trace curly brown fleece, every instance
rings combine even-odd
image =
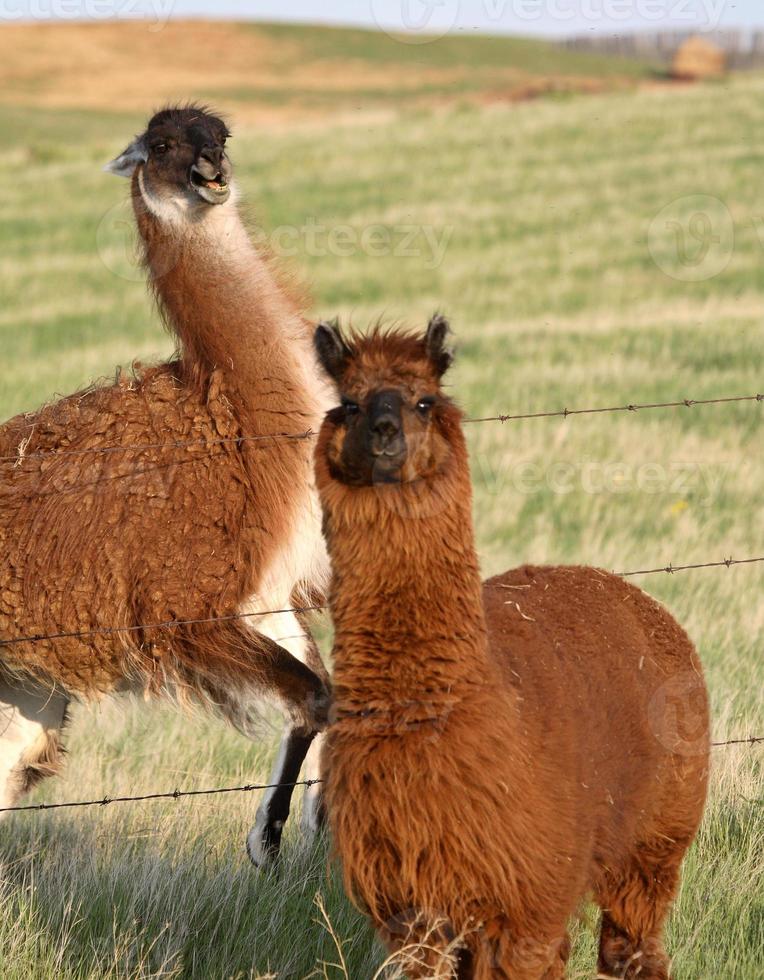
[[[447,454],[430,452],[437,465],[410,482],[357,486],[343,482],[340,462],[347,426],[341,409],[330,413],[321,431],[315,464],[333,570],[331,606],[335,629],[334,660],[335,713],[324,754],[329,816],[348,891],[366,911],[392,950],[431,937],[408,976],[527,980],[564,977],[569,947],[566,922],[589,892],[603,908],[600,971],[608,976],[666,980],[670,967],[661,941],[664,920],[676,891],[682,859],[696,832],[704,807],[708,766],[708,702],[698,657],[690,640],[664,608],[625,581],[594,568],[526,566],[481,584],[473,540],[469,467],[459,412],[440,390],[426,439],[432,447],[447,446]],[[376,331],[371,340],[351,339],[335,379],[341,392],[361,405],[379,388],[409,393],[412,373],[430,391],[440,374],[421,341]],[[455,937],[457,958],[446,955]]]

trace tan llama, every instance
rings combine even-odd
[[[424,338],[378,329],[363,339],[322,324],[315,335],[319,357],[341,393],[342,405],[328,413],[320,434],[315,464],[333,573],[330,600],[335,629],[333,718],[324,753],[328,813],[348,892],[365,909],[392,950],[408,949],[407,976],[492,980],[554,980],[565,976],[568,919],[590,892],[603,910],[598,970],[602,976],[664,980],[670,976],[662,929],[677,888],[682,860],[699,827],[706,793],[709,749],[707,699],[699,658],[686,634],[658,603],[617,577],[588,567],[524,567],[481,583],[473,539],[470,474],[459,409],[442,393],[441,378],[450,363],[446,321],[435,317]]]
[[[238,614],[307,604],[324,590],[328,568],[312,474],[312,440],[278,438],[317,428],[328,404],[328,392],[313,351],[312,329],[276,280],[267,260],[251,243],[239,218],[224,122],[203,108],[187,107],[162,110],[108,169],[131,178],[133,203],[152,288],[180,351],[172,361],[88,390],[7,422],[0,430],[0,667],[0,806],[10,806],[40,776],[57,771],[61,730],[69,701],[131,691],[196,700],[218,711],[249,737],[258,736],[258,704],[263,697],[276,702],[290,721],[271,781],[294,781],[316,733],[325,725],[328,701],[327,678],[304,623],[292,613],[236,620]],[[264,799],[248,846],[255,862],[266,862],[278,847],[292,792],[285,788]],[[63,636],[42,642],[20,642],[20,638],[185,620],[201,621],[194,625],[107,635]],[[306,812],[309,825],[318,820],[318,797],[311,794]]]

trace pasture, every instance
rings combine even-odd
[[[311,288],[313,313],[365,325],[381,315],[421,326],[436,308],[449,313],[460,344],[452,392],[472,417],[761,392],[764,341],[760,169],[755,136],[764,117],[764,77],[751,75],[708,86],[674,88],[645,82],[647,67],[629,65],[627,78],[605,61],[568,66],[568,76],[598,77],[601,92],[582,95],[572,85],[550,97],[514,103],[490,73],[490,59],[464,42],[464,59],[487,64],[486,78],[448,73],[439,45],[427,45],[416,60],[403,46],[325,32],[315,44],[314,74],[341,49],[374,80],[374,91],[308,92],[291,67],[270,102],[257,87],[218,89],[197,76],[193,91],[180,71],[163,94],[208,96],[229,112],[236,137],[230,146],[251,226]],[[327,869],[325,845],[306,852],[290,825],[281,874],[258,878],[242,850],[257,800],[246,795],[15,815],[1,826],[0,975],[9,980],[179,977],[372,978],[385,957]],[[764,555],[760,403],[747,403],[609,415],[480,424],[470,427],[477,537],[486,576],[520,563],[591,563],[616,571]],[[126,184],[101,173],[101,165],[122,149],[158,99],[143,90],[123,99],[93,84],[81,98],[47,78],[25,87],[10,74],[0,104],[8,177],[0,186],[0,416],[4,418],[113,374],[116,366],[166,356],[169,346],[133,260]],[[764,975],[764,748],[716,748],[707,818],[689,860],[668,937],[679,980],[753,980]],[[60,800],[262,781],[267,776],[278,730],[264,722],[264,741],[253,747],[219,721],[129,701],[75,710],[66,774],[36,793],[34,800]],[[711,692],[716,740],[764,733],[763,565],[636,578],[671,609],[699,646]],[[577,926],[572,976],[592,976],[595,922],[585,909]],[[408,58],[417,98],[380,96],[394,60]],[[568,57],[541,47],[523,50],[523,73],[546,77]],[[273,43],[299,46],[301,31],[272,30]]]

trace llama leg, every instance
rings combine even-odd
[[[258,623],[258,630],[268,636],[314,672],[329,688],[329,677],[316,644],[298,617],[293,612],[268,617]],[[303,750],[304,774],[305,780],[318,780],[320,776],[320,759],[323,737],[320,733],[305,741],[304,732],[297,731],[292,723],[288,722],[283,735],[269,783],[293,782],[299,779],[301,766],[297,762],[297,753]],[[311,837],[319,828],[323,819],[323,796],[320,784],[305,789],[302,822],[303,833]],[[270,793],[277,800],[283,794],[277,790],[269,790],[269,796],[263,799],[257,818],[261,821],[263,809],[279,805],[271,800]],[[285,704],[285,709],[289,714],[289,706]],[[287,813],[290,804],[287,799]]]
[[[294,783],[298,780],[303,764],[317,733],[327,726],[330,701],[329,691],[323,680],[286,650],[273,644],[273,651],[267,662],[264,685],[269,694],[278,698],[289,719],[287,731],[282,741],[269,782],[278,785],[267,791],[258,808],[255,825],[247,840],[247,848],[251,861],[260,868],[273,862],[279,851],[283,828],[289,814]]]
[[[174,631],[172,649],[182,683],[186,684],[207,702],[212,704],[246,737],[254,739],[262,733],[262,718],[257,708],[265,699],[277,703],[289,720],[289,734],[281,752],[276,782],[295,782],[313,737],[327,726],[330,701],[329,689],[325,680],[268,636],[253,630],[238,621],[185,626]],[[252,860],[259,865],[273,860],[277,853],[292,794],[291,787],[266,798],[265,805],[260,807],[256,829],[249,835],[248,847]]]
[[[23,795],[44,778],[56,774],[61,767],[63,752],[60,735],[66,720],[68,698],[54,689],[40,685],[31,680],[4,677],[0,682],[0,808],[15,806]]]
[[[471,971],[463,975],[470,980],[497,980],[503,978],[514,980],[564,980],[571,948],[569,937],[565,932],[560,938],[548,939],[525,937],[517,938],[498,921],[480,931],[471,952]]]
[[[439,915],[435,917],[435,924],[430,923],[430,917],[414,910],[393,916],[378,929],[380,937],[390,952],[389,964],[396,976],[401,973],[412,980],[472,980],[471,961],[467,950],[462,948],[455,943],[452,929],[445,924],[441,924]]]
[[[603,912],[600,941],[598,969],[600,975],[621,980],[670,980],[670,961],[663,944],[663,928],[678,886],[680,865],[687,845],[675,845],[675,849],[668,853],[665,840],[653,850],[643,847],[627,869],[620,875],[609,876],[598,897]]]

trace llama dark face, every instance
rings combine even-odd
[[[434,317],[424,337],[416,337],[397,331],[374,330],[369,336],[345,338],[337,325],[321,324],[316,331],[315,346],[323,367],[336,383],[341,397],[341,406],[328,413],[324,425],[330,437],[322,441],[333,477],[348,485],[366,486],[384,483],[408,483],[435,475],[447,457],[449,448],[440,424],[445,414],[455,411],[441,390],[441,379],[453,359],[446,345],[449,328],[445,318]]]
[[[107,166],[106,171],[129,178],[138,169],[142,196],[158,202],[174,201],[189,204],[221,205],[230,198],[232,169],[225,147],[229,135],[225,122],[201,107],[163,109],[152,118],[145,133],[135,139],[124,152]]]

